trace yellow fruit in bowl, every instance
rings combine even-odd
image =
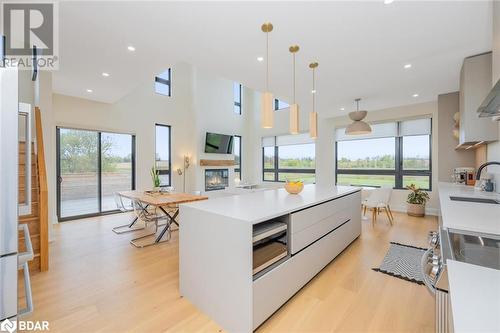
[[[292,182],[287,181],[284,186],[287,192],[291,194],[297,194],[301,192],[303,190],[304,184],[302,181],[298,181]]]

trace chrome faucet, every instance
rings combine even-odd
[[[491,162],[487,162],[481,165],[478,169],[478,170],[476,174],[476,180],[480,180],[481,173],[484,168],[490,165],[500,165],[500,162],[492,161]]]

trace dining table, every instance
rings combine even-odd
[[[165,224],[159,235],[156,238],[154,243],[159,243],[164,235],[170,227],[172,223],[179,225],[176,219],[179,213],[179,204],[205,200],[209,197],[200,195],[178,192],[145,191],[143,190],[132,190],[130,191],[123,191],[117,192],[121,197],[141,202],[144,206],[144,208],[153,207],[157,208],[168,217],[169,222]],[[133,226],[138,221],[138,217],[135,217],[133,221],[129,224],[129,228]]]

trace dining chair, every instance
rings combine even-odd
[[[157,208],[151,208],[146,205],[144,205],[141,201],[133,199],[132,202],[133,209],[137,219],[143,221],[146,229],[150,224],[154,224],[154,231],[146,235],[132,239],[130,242],[132,245],[138,248],[142,248],[153,245],[170,240],[171,234],[171,223],[170,218],[166,215],[157,212]],[[159,222],[163,220],[167,220],[167,227],[164,229],[165,231],[161,238],[163,238],[164,234],[168,234],[165,240],[156,239],[152,242],[144,244],[141,244],[137,241],[153,236],[158,232]]]
[[[140,221],[136,216],[130,223],[114,227],[111,230],[117,234],[120,234],[132,232],[145,229],[145,226],[133,227]],[[123,197],[117,192],[113,193],[114,199],[117,209],[124,213],[132,212],[134,210],[131,202],[127,204],[123,201]]]
[[[371,191],[369,197],[362,202],[363,208],[363,216],[366,215],[366,211],[371,208],[372,212],[372,226],[374,226],[378,215],[382,209],[385,210],[387,216],[391,226],[393,225],[394,219],[392,212],[389,205],[390,200],[392,192],[392,188],[378,188]]]

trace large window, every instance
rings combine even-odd
[[[156,168],[160,178],[160,186],[171,186],[171,127],[167,125],[157,124],[156,123],[155,149],[155,158]]]
[[[163,72],[156,76],[155,77],[155,92],[159,94],[167,96],[171,96],[171,69],[167,69],[167,70]]]
[[[65,128],[57,128],[57,214],[60,221],[81,217],[92,216],[117,210],[116,204],[114,200],[114,192],[132,190],[135,186],[134,170],[135,148],[135,136],[128,134],[124,134]]]
[[[241,180],[241,161],[242,143],[241,136],[235,135],[234,138],[233,148],[233,152],[235,160],[235,176],[239,179]]]
[[[412,183],[423,189],[431,190],[432,185],[431,176],[431,118],[420,119],[372,125],[372,134],[360,136],[345,136],[345,128],[336,129],[336,182],[340,185],[373,186],[382,187],[388,186],[399,189],[404,188]]]
[[[233,91],[234,109],[234,113],[241,115],[242,111],[242,107],[241,94],[242,88],[241,84],[234,82],[233,85]]]
[[[283,182],[287,180],[293,181],[296,180],[301,180],[307,183],[315,183],[315,144],[306,133],[298,135],[290,135],[274,137],[267,137],[262,140],[263,145],[262,149],[263,165],[263,181]]]
[[[283,101],[278,99],[274,99],[274,109],[275,111],[287,108],[289,107],[289,104]]]

